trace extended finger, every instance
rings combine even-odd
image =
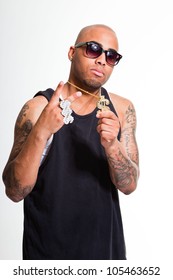
[[[56,89],[53,94],[49,103],[52,104],[56,105],[56,107],[59,103],[60,96],[62,92],[64,85],[65,84],[61,81],[58,85]]]
[[[52,104],[56,105],[56,107],[59,103],[61,98],[59,97],[61,97],[64,85],[65,84],[61,81],[58,85],[49,103]],[[76,99],[82,95],[82,93],[78,91],[74,93],[64,100],[68,100],[71,103],[76,100]]]

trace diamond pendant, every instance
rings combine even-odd
[[[72,112],[73,112],[70,107],[71,103],[69,100],[62,100],[60,103],[60,107],[62,110],[61,114],[65,117],[64,118],[63,120],[66,125],[73,122],[74,118],[75,117],[71,116]]]

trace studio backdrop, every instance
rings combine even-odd
[[[121,63],[116,67],[110,79],[105,86],[108,91],[121,95],[131,100],[136,108],[137,118],[137,139],[140,156],[140,177],[137,190],[128,197],[120,193],[120,199],[127,250],[127,259],[132,260],[153,260],[171,257],[173,232],[172,228],[172,161],[172,94],[173,90],[172,81],[173,50],[171,1],[165,0],[147,0],[143,1],[135,0],[86,1],[75,0],[71,1],[65,0],[0,0],[0,129],[1,133],[0,150],[0,167],[1,175],[12,146],[15,121],[20,110],[25,102],[33,97],[36,92],[51,87],[55,89],[60,80],[67,82],[70,64],[67,54],[69,47],[73,44],[80,29],[87,25],[98,23],[106,24],[115,29],[119,40],[119,51],[123,56]],[[23,202],[15,203],[6,198],[4,184],[0,178],[0,260],[22,259]]]

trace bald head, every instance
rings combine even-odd
[[[103,24],[93,24],[95,25],[90,25],[83,28],[82,28],[77,37],[75,44],[79,43],[79,42],[95,40],[95,37],[99,35],[101,37],[105,37],[109,36],[110,37],[115,41],[118,49],[118,40],[116,34],[114,30],[108,26]]]

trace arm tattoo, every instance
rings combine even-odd
[[[4,175],[3,179],[6,184],[6,191],[8,196],[8,193],[10,197],[13,197],[13,200],[17,202],[18,201],[24,198],[31,192],[32,188],[32,186],[25,186],[25,188],[22,188],[22,187],[19,180],[15,177],[14,170],[14,165],[12,164],[10,164],[7,171]],[[9,176],[11,177],[11,181],[9,182],[8,178]]]
[[[26,112],[29,108],[28,104],[25,104],[21,110],[17,119],[17,124],[20,125],[21,124],[24,117],[26,117]]]
[[[26,117],[26,112],[29,108],[29,107],[26,103],[21,110],[17,119],[15,127],[15,139],[11,155],[10,156],[10,160],[12,160],[17,156],[21,149],[28,136],[31,131],[33,126],[31,120],[27,120],[22,124],[23,119]]]
[[[126,117],[126,119],[127,123],[131,123],[132,127],[133,125],[133,128],[136,122],[136,116],[134,107],[131,105],[129,105],[128,108],[125,113]]]
[[[136,170],[129,159],[125,158],[119,149],[118,156],[115,160],[115,157],[109,156],[108,157],[108,161],[110,165],[114,170],[114,177],[113,179],[116,183],[117,188],[126,188],[131,185],[131,184],[134,180],[135,177],[136,179],[137,172]]]
[[[122,136],[126,151],[129,158],[138,165],[139,161],[139,158],[137,146],[135,135],[136,129],[136,115],[134,107],[131,105],[129,105],[127,110],[126,111],[125,115],[126,115],[125,119],[127,124],[128,124],[128,127],[125,127],[122,131]]]
[[[18,197],[20,201],[20,199],[25,197],[32,190],[32,186],[27,186],[23,189],[22,187],[19,180],[16,178],[15,174],[13,161],[20,152],[22,148],[22,147],[31,131],[33,126],[31,120],[27,119],[27,120],[23,122],[23,121],[26,116],[26,112],[29,108],[28,104],[24,105],[18,116],[15,127],[15,139],[11,153],[3,174],[3,179],[7,189],[7,195],[9,192],[11,197],[12,196],[16,198],[14,200],[18,201]]]
[[[122,137],[124,142],[124,146],[126,151],[129,158],[138,165],[139,161],[139,157],[138,152],[137,145],[135,137],[135,130],[132,128],[125,128],[122,132]],[[122,143],[122,140],[121,141]]]
[[[121,137],[120,141],[125,151],[125,153],[122,152],[120,148],[119,147],[116,153],[117,154],[109,154],[108,157],[108,162],[110,167],[111,175],[113,181],[115,185],[118,189],[127,189],[132,185],[137,183],[137,170],[135,164],[138,165],[138,150],[135,138],[136,121],[136,117],[135,110],[132,104],[130,105],[129,105],[126,111],[124,116],[125,118],[125,123],[121,133]]]
[[[22,127],[19,127],[16,123],[16,127],[15,129],[16,133],[17,137],[16,135],[15,143],[13,147],[13,152],[14,154],[12,155],[16,156],[19,152],[20,151],[22,146],[26,140],[28,136],[32,129],[32,122],[29,120],[25,120],[27,121],[23,123]]]

